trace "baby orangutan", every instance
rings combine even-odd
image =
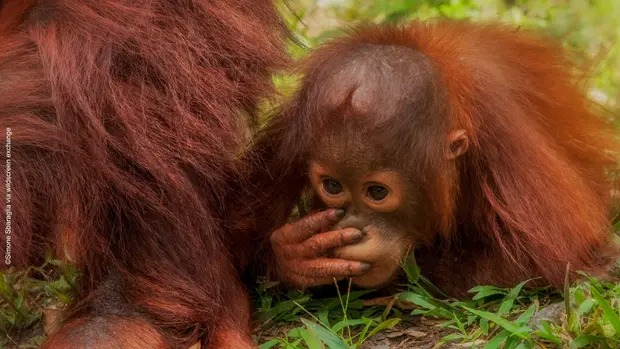
[[[527,279],[539,278],[528,285],[562,285],[568,262],[572,271],[581,270],[595,274],[603,273],[615,254],[608,227],[610,185],[605,170],[614,166],[610,130],[592,110],[586,98],[573,83],[572,69],[559,47],[528,33],[501,26],[444,21],[432,23],[414,22],[404,28],[374,26],[362,28],[319,47],[302,65],[303,82],[295,95],[268,124],[255,150],[271,177],[261,186],[272,191],[266,216],[284,219],[302,193],[311,192],[313,209],[327,209],[276,229],[281,222],[272,222],[271,248],[278,278],[291,286],[311,286],[331,283],[333,279],[353,278],[353,283],[365,287],[378,287],[390,283],[408,252],[414,252],[423,274],[449,295],[462,296],[472,287],[483,283],[507,288]]]

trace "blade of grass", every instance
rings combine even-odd
[[[526,283],[530,281],[531,280],[527,280],[522,282],[512,289],[501,304],[497,313],[498,316],[502,316],[509,313],[513,306],[516,299],[520,293],[523,287]]]
[[[495,323],[508,331],[512,334],[524,339],[528,339],[528,333],[531,332],[531,328],[524,326],[520,326],[513,323],[490,312],[476,310],[465,306],[461,306],[466,310],[482,318],[484,318]]]
[[[332,349],[350,349],[349,345],[344,341],[344,339],[338,336],[334,333],[322,326],[309,320],[301,318],[301,320],[308,329],[308,330],[312,332],[325,344]]]
[[[603,311],[603,315],[611,324],[615,330],[617,334],[620,334],[620,318],[616,312],[612,308],[609,304],[603,297],[595,287],[591,288],[591,292],[593,296],[596,300],[599,306]]]

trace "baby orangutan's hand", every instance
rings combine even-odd
[[[329,209],[324,211],[313,213],[296,222],[287,224],[272,233],[270,241],[276,258],[278,276],[280,281],[286,284],[297,287],[309,287],[323,285],[332,283],[334,278],[338,280],[363,274],[370,269],[371,265],[367,262],[333,258],[329,258],[328,254],[331,249],[357,243],[364,238],[364,232],[354,228],[347,228],[340,230],[321,232],[333,225],[344,216],[344,209]]]

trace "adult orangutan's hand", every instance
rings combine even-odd
[[[332,226],[344,216],[344,209],[329,209],[324,211],[313,213],[296,222],[287,224],[272,233],[270,241],[275,255],[277,272],[280,281],[288,285],[298,287],[308,287],[328,284],[332,283],[334,278],[338,280],[363,274],[370,269],[371,265],[367,262],[341,259],[328,257],[330,249],[336,248],[356,243],[364,239],[364,232],[354,228],[322,232]]]

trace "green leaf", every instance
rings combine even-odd
[[[315,332],[307,330],[302,328],[300,331],[301,338],[302,338],[308,347],[308,349],[325,349],[324,345],[321,342],[318,338]]]
[[[259,349],[269,349],[283,342],[279,339],[273,339],[271,340],[266,342],[260,345],[259,344]]]
[[[366,326],[364,327],[360,333],[359,338],[359,340],[355,347],[356,348],[360,348],[364,341],[368,338],[366,335],[368,332],[371,326],[374,322],[372,319],[365,318],[363,319],[366,323]]]
[[[312,332],[325,344],[332,349],[350,349],[346,342],[343,339],[324,327],[313,322],[309,320],[302,318],[301,321],[307,326],[308,330]]]
[[[334,324],[334,326],[330,328],[333,332],[337,333],[341,331],[344,328],[348,326],[355,326],[367,323],[364,319],[344,319]]]
[[[322,324],[327,327],[330,327],[329,316],[329,308],[325,307],[324,306],[317,314],[317,316],[321,323]]]
[[[485,345],[483,349],[497,349],[501,348],[502,343],[510,336],[510,332],[506,330],[504,330],[494,337]]]
[[[585,295],[581,289],[575,289],[573,293],[575,300],[576,303],[578,304],[582,304],[586,299]]]
[[[462,323],[455,314],[453,314],[454,320],[456,323],[458,327],[458,330],[463,334],[467,334],[467,330],[466,332],[464,325]]]
[[[461,306],[468,311],[472,313],[495,323],[503,328],[507,330],[512,334],[524,339],[528,338],[527,333],[532,331],[529,327],[525,326],[520,326],[513,323],[494,314],[489,312],[476,310],[465,306]]]
[[[371,337],[378,332],[386,329],[391,328],[398,324],[398,323],[402,320],[398,318],[394,318],[382,322],[370,331],[370,332],[367,337],[367,338]]]
[[[580,335],[571,342],[571,348],[581,348],[589,345],[592,344],[600,342],[602,338],[596,336],[590,335]]]
[[[503,349],[512,349],[523,348],[522,346],[524,342],[523,341],[523,340],[517,337],[509,337],[504,344],[504,345]]]
[[[469,293],[476,293],[472,298],[472,300],[477,300],[488,297],[496,295],[506,295],[506,291],[492,286],[478,286],[469,290]]]
[[[22,307],[24,299],[23,294],[20,293],[16,299],[14,303],[16,309],[21,312],[23,310]]]
[[[520,293],[523,287],[526,283],[530,281],[531,280],[527,280],[522,282],[512,289],[507,296],[500,306],[498,311],[497,314],[498,316],[502,316],[509,313],[513,306],[514,302]]]
[[[444,308],[441,308],[431,303],[432,299],[424,297],[412,292],[404,292],[399,295],[398,299],[409,301],[419,306],[433,311],[437,315],[443,317],[447,319],[453,319],[453,311],[450,311]],[[417,310],[411,313],[420,313]]]
[[[506,293],[503,289],[495,287],[496,286],[490,286],[486,285],[488,286],[476,286],[472,288],[467,292],[471,293],[475,293],[484,291],[488,291],[492,290],[502,292],[505,294]]]
[[[419,268],[415,259],[415,255],[414,253],[410,253],[407,257],[404,264],[403,268],[406,274],[409,283],[414,284],[418,282],[421,273],[420,268]]]
[[[541,320],[541,325],[542,329],[534,333],[537,335],[537,336],[548,340],[554,343],[559,345],[562,342],[560,338],[555,334],[548,321],[544,320],[542,322]]]
[[[404,292],[398,297],[402,300],[410,301],[411,302],[421,307],[432,310],[436,308],[436,306],[431,303],[426,299],[419,295],[411,292]]]
[[[558,345],[560,345],[562,341],[561,340],[559,337],[552,333],[540,331],[536,331],[534,334],[539,337],[545,339]]]
[[[614,329],[616,333],[620,333],[620,318],[617,313],[613,310],[609,304],[602,296],[595,287],[591,288],[591,292],[596,301],[603,311],[603,314],[606,320],[610,322]]]
[[[290,330],[287,335],[290,338],[301,338],[301,330],[305,329],[302,327],[298,327]]]
[[[526,325],[535,313],[536,309],[536,305],[535,303],[529,306],[528,309],[515,320],[515,323],[519,325]]]
[[[578,316],[580,316],[591,311],[592,307],[594,306],[595,302],[593,299],[587,299],[582,302],[577,311]]]
[[[458,340],[462,340],[462,339],[466,338],[463,334],[455,333],[445,336],[438,341],[440,343]]]
[[[479,324],[480,328],[483,332],[484,335],[488,335],[489,331],[489,324],[487,319],[481,318]]]

